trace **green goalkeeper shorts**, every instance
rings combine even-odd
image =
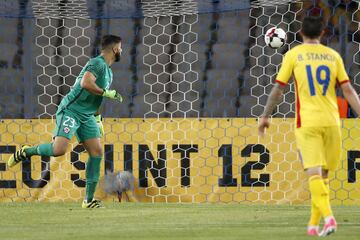
[[[101,136],[100,131],[98,125],[94,116],[89,117],[86,121],[80,119],[76,114],[69,110],[64,110],[56,112],[56,127],[54,133],[55,136],[61,136],[71,140],[75,133],[78,142],[82,143],[86,140],[94,138],[100,138]]]

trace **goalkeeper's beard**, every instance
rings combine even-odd
[[[120,52],[115,52],[115,56],[114,54],[115,60],[113,61],[118,62],[119,62],[121,58]]]

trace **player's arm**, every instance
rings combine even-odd
[[[273,112],[275,108],[280,102],[284,91],[285,85],[280,84],[276,83],[274,87],[273,87],[269,96],[263,113],[260,118],[259,123],[258,129],[261,136],[264,134],[265,130],[266,127],[267,129],[270,125],[269,118]]]
[[[349,77],[345,69],[345,67],[342,59],[340,55],[338,55],[336,61],[338,69],[336,78],[341,87],[344,96],[352,108],[357,114],[359,117],[360,115],[360,103],[358,95],[355,90],[352,86],[349,80]]]
[[[269,96],[263,113],[261,116],[266,118],[270,117],[273,112],[275,108],[280,102],[282,98],[283,93],[285,86],[286,85],[280,85],[279,83],[275,83],[275,85],[272,89]]]
[[[92,72],[88,71],[86,71],[82,79],[81,78],[80,86],[92,94],[96,95],[100,95],[105,97],[117,100],[121,102],[123,100],[121,95],[115,90],[108,90],[100,88],[96,83],[96,78]]]
[[[265,132],[265,128],[268,128],[270,125],[269,118],[273,112],[275,108],[279,103],[281,101],[284,89],[288,82],[292,74],[293,66],[293,58],[290,52],[289,52],[285,54],[280,70],[276,78],[276,82],[275,85],[272,89],[267,101],[264,111],[259,120],[258,130],[260,136],[263,136]]]
[[[91,72],[87,71],[86,71],[82,79],[81,80],[80,84],[82,88],[86,90],[92,94],[97,95],[103,95],[104,91],[104,89],[100,88],[96,83],[96,78]]]
[[[358,95],[355,90],[352,86],[350,82],[346,82],[346,83],[341,84],[341,88],[344,96],[352,108],[357,114],[359,117],[360,115],[360,100]]]

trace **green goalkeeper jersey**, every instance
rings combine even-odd
[[[96,57],[89,60],[82,70],[77,78],[75,83],[70,91],[62,100],[58,108],[58,112],[62,111],[66,109],[71,111],[79,116],[80,120],[85,121],[92,115],[96,113],[102,102],[103,96],[91,94],[91,93],[81,87],[80,82],[84,75],[87,71],[91,72],[96,78],[96,83],[98,87],[105,89],[109,89],[110,85],[111,85],[113,76],[112,71],[105,61],[103,57],[100,55]]]

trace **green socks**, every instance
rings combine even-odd
[[[53,149],[53,144],[51,143],[44,143],[46,144],[41,144],[37,146],[31,147],[24,150],[26,154],[27,157],[30,157],[34,155],[47,156],[54,156]]]
[[[100,165],[102,157],[98,156],[94,157],[90,156],[86,165],[86,198],[87,202],[91,202],[93,199],[97,184],[99,179],[100,171]]]
[[[96,188],[97,184],[99,180],[100,170],[100,165],[102,157],[98,156],[94,157],[90,156],[87,163],[86,164],[86,198],[88,202],[92,201]],[[30,157],[34,155],[47,156],[54,156],[52,143],[45,143],[47,144],[42,144],[37,146],[31,147],[24,150],[27,156]]]

